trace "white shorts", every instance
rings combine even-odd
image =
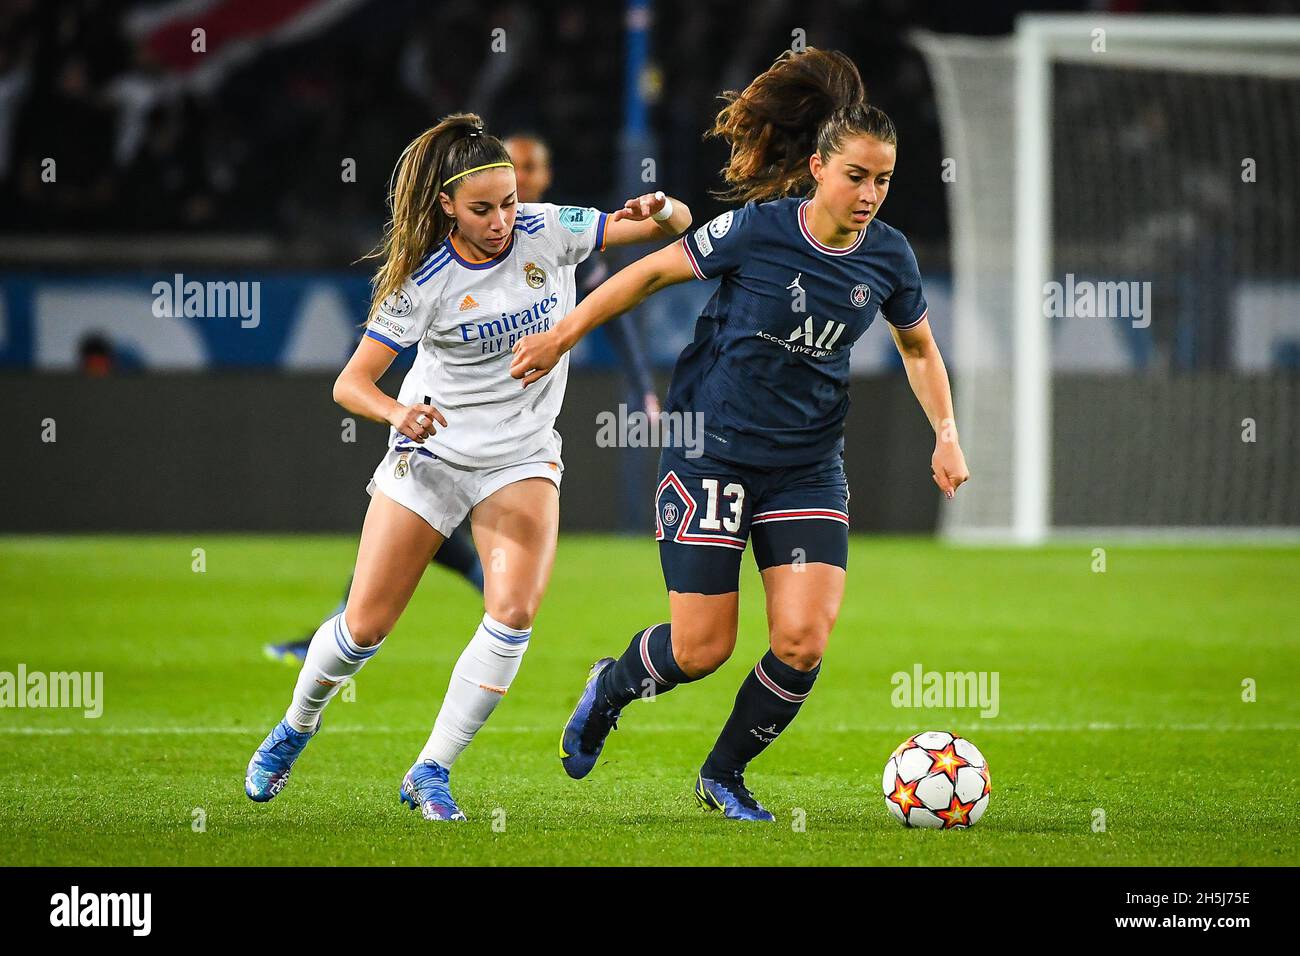
[[[561,438],[553,429],[551,438],[543,448],[517,462],[481,468],[453,464],[419,447],[391,448],[380,463],[367,487],[367,492],[372,495],[377,488],[390,498],[421,517],[445,538],[451,535],[475,506],[502,487],[527,478],[540,477],[551,480],[559,489],[564,468],[561,457]]]

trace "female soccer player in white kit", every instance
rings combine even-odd
[[[473,114],[453,114],[413,140],[397,163],[390,212],[367,330],[334,387],[334,399],[350,412],[391,425],[390,447],[367,488],[372,497],[361,535],[354,579],[345,610],[324,622],[313,637],[287,713],[254,753],[246,773],[245,792],[260,803],[282,791],[296,758],[320,726],[321,711],[341,685],[375,655],[401,615],[438,546],[468,514],[485,571],[485,614],[457,663],[430,737],[401,784],[401,799],[430,820],[464,820],[449,789],[449,770],[509,688],[531,637],[531,626],[552,569],[558,526],[558,487],[563,472],[560,437],[553,427],[566,389],[567,358],[540,386],[524,390],[509,374],[513,346],[524,336],[553,328],[575,305],[574,267],[596,249],[680,235],[692,222],[688,207],[659,193],[638,197],[610,216],[591,208],[517,203],[514,171],[505,148]],[[418,355],[395,401],[375,385],[399,351],[418,342]]]

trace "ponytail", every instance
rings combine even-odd
[[[444,191],[451,197],[478,167],[511,161],[500,139],[485,132],[482,119],[471,112],[446,116],[435,126],[421,133],[406,147],[398,161],[390,186],[388,201],[391,217],[379,247],[367,256],[384,260],[373,278],[369,317],[373,318],[384,300],[399,289],[433,247],[449,236],[455,221],[444,212],[438,195]]]
[[[866,134],[896,146],[898,134],[886,113],[868,104],[860,73],[852,61],[842,52],[808,48],[802,53],[784,52],[742,92],[726,91],[721,96],[726,102],[706,136],[723,139],[732,147],[729,161],[721,173],[729,188],[713,193],[720,199],[740,203],[778,198],[806,189],[812,182],[807,160],[814,151],[826,158],[840,150],[847,136]]]

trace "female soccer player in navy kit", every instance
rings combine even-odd
[[[948,498],[969,476],[957,439],[947,372],[930,330],[916,259],[902,233],[877,219],[895,164],[897,134],[887,115],[868,104],[856,66],[842,53],[811,49],[783,55],[741,93],[729,93],[711,132],[731,144],[725,197],[746,203],[623,270],[596,290],[557,328],[517,343],[512,371],[526,386],[544,376],[585,333],[672,283],[721,277],[720,285],[698,320],[695,338],[679,357],[664,410],[702,416],[704,452],[693,458],[671,445],[662,454],[656,503],[656,535],[670,600],[671,621],[640,630],[620,658],[597,661],[561,740],[561,759],[572,778],[588,775],[625,705],[706,676],[730,658],[736,641],[740,559],[749,538],[766,590],[771,647],[741,685],[733,711],[699,773],[694,791],[701,804],[734,819],[773,820],[745,786],[744,769],[787,727],[811,692],[843,596],[847,558],[848,493],[842,457],[851,346],[882,311],[918,398],[936,433],[932,478]],[[812,185],[808,198],[783,198]]]

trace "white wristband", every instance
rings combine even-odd
[[[660,211],[652,216],[652,219],[657,222],[663,222],[671,218],[674,211],[674,207],[671,198],[665,197],[665,205]],[[661,192],[656,192],[656,199],[665,195]]]

